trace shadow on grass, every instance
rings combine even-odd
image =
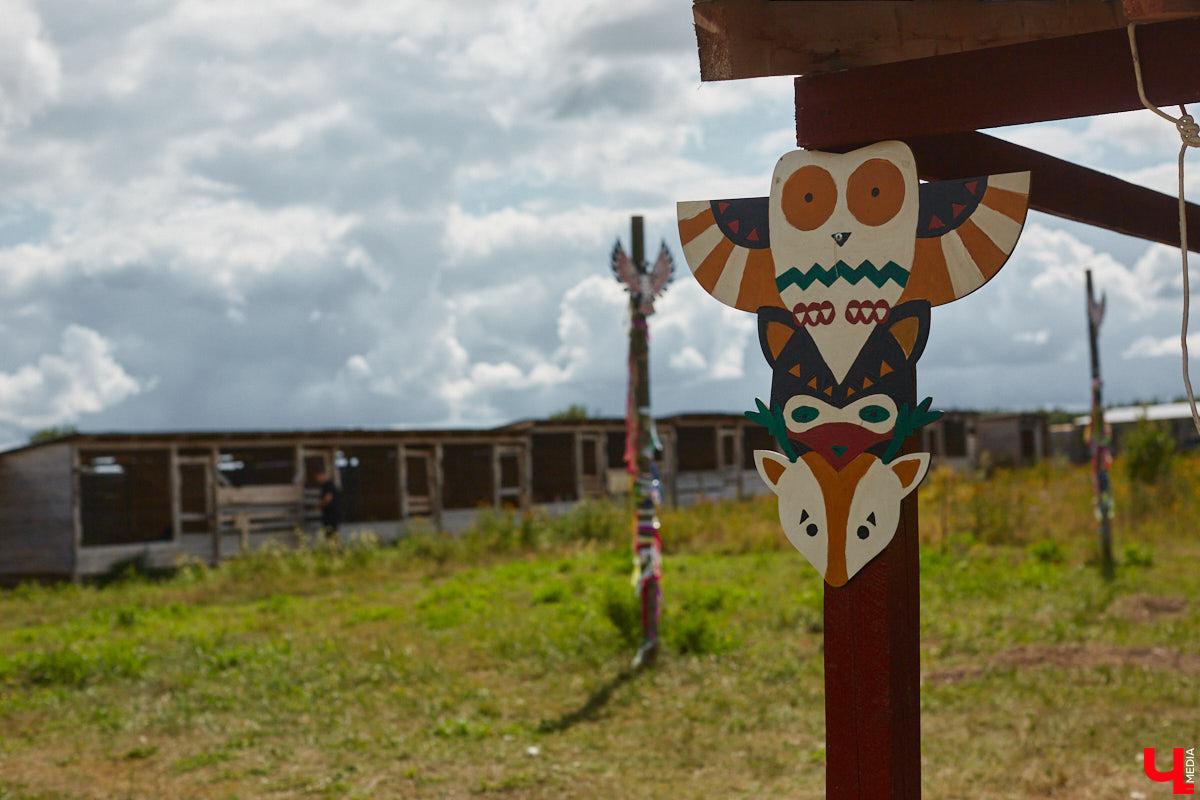
[[[612,679],[595,690],[579,708],[568,712],[553,720],[543,720],[537,727],[538,733],[556,733],[565,731],[579,723],[593,720],[606,705],[617,690],[636,677],[642,670],[631,668],[625,668]]]

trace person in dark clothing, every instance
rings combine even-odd
[[[336,544],[338,537],[338,532],[341,519],[341,493],[335,482],[323,469],[315,477],[320,486],[320,499],[319,504],[321,509],[322,533],[326,540]]]

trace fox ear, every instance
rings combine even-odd
[[[906,496],[914,490],[924,477],[928,469],[930,457],[930,453],[916,453],[896,458],[886,465],[896,475],[900,482],[902,491],[902,497]]]
[[[779,494],[779,481],[791,463],[786,457],[774,451],[768,450],[754,450],[754,456],[757,470],[764,481],[774,493]]]

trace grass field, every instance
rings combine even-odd
[[[512,798],[823,797],[822,582],[779,535],[773,504],[766,499],[665,513],[665,649],[655,668],[632,675],[627,669],[638,635],[624,514],[593,504],[555,522],[490,515],[461,540],[420,534],[398,546],[259,553],[208,569],[189,566],[167,580],[130,576],[105,585],[26,586],[0,594],[0,800],[99,798],[423,798],[497,795]],[[1169,797],[1170,788],[1142,776],[1141,749],[1200,746],[1200,623],[1196,525],[1200,463],[1181,460],[1170,486],[1133,493],[1118,482],[1118,579],[1106,584],[1096,574],[1087,471],[1047,466],[975,480],[938,472],[922,489],[922,711],[924,795],[933,799]]]

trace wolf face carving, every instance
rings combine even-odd
[[[758,315],[760,343],[765,358],[772,368],[771,407],[782,410],[783,424],[798,453],[815,449],[839,469],[867,448],[884,457],[899,420],[900,405],[915,392],[913,366],[923,351],[928,334],[929,306],[926,301],[911,301],[891,310],[885,323],[870,326],[868,339],[842,381],[837,381],[820,354],[807,326],[799,325],[792,314],[778,308],[761,308]]]

